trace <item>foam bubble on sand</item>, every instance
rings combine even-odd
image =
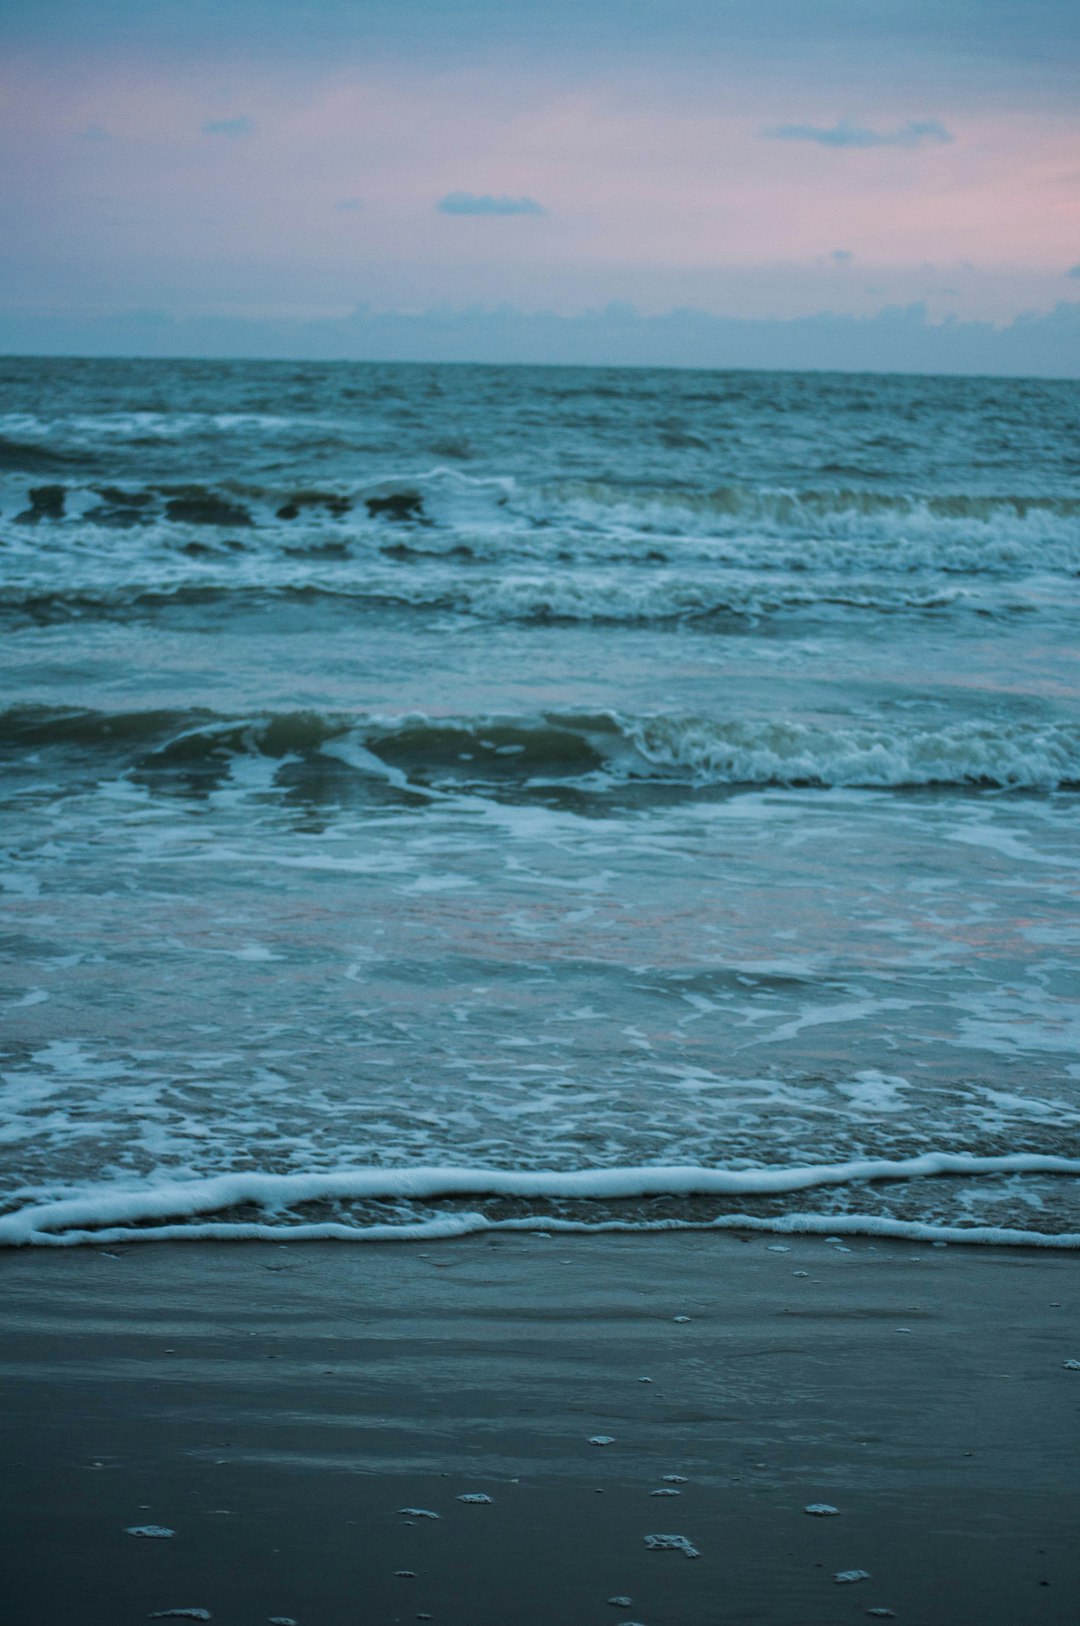
[[[699,1552],[683,1535],[658,1533],[644,1536],[644,1540],[647,1547],[652,1550],[661,1551],[677,1551],[682,1553],[688,1558],[696,1558],[700,1556]]]
[[[280,1617],[269,1617],[269,1626],[298,1626],[298,1622],[292,1617]]]
[[[151,1619],[177,1618],[204,1621],[213,1619],[210,1611],[197,1607],[189,1607],[187,1608],[173,1608],[152,1612],[146,1618]]]
[[[674,1485],[688,1483],[687,1477],[676,1474],[666,1474],[662,1476],[664,1483]]]
[[[157,1525],[144,1525],[146,1526],[127,1527],[125,1533],[136,1537],[151,1538],[169,1538],[175,1536],[175,1530]]]
[[[859,1582],[870,1578],[870,1573],[860,1569],[853,1569],[837,1572],[833,1577],[834,1582],[838,1584],[849,1584]]]
[[[620,1595],[610,1597],[607,1601],[608,1604],[617,1607],[629,1607],[632,1603],[632,1599],[628,1596]]]
[[[688,1324],[691,1320],[690,1316],[680,1315],[672,1318],[676,1324]]]
[[[596,1435],[589,1438],[588,1443],[595,1446],[606,1446],[616,1442],[613,1436],[601,1435]]]
[[[419,1518],[431,1520],[438,1520],[441,1516],[433,1511],[420,1508],[404,1507],[397,1510],[401,1515],[413,1518]]]
[[[1063,1364],[1064,1368],[1070,1370],[1080,1370],[1080,1360],[1074,1359],[1068,1359]]]
[[[468,1504],[491,1504],[492,1498],[484,1493],[466,1493],[458,1496],[456,1499],[460,1502]]]
[[[839,1509],[829,1504],[821,1503],[813,1503],[805,1506],[803,1510],[806,1514],[823,1517],[839,1515]]]

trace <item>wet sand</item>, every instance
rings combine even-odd
[[[1080,1574],[1080,1370],[1080,1261],[1068,1254],[851,1241],[843,1251],[823,1241],[692,1233],[649,1236],[506,1236],[418,1246],[148,1244],[120,1249],[29,1250],[1,1255],[4,1474],[0,1478],[0,1618],[5,1626],[122,1626],[161,1611],[196,1608],[235,1626],[287,1617],[303,1626],[362,1626],[429,1619],[441,1626],[730,1626],[833,1626],[884,1609],[917,1626],[1077,1626]],[[649,1550],[645,1536],[682,1534],[701,1554]],[[136,1538],[126,1531],[147,1524],[173,1530],[171,1537]],[[839,1508],[836,1517],[805,1514],[817,1501]],[[841,1571],[869,1571],[869,1579],[837,1584]]]

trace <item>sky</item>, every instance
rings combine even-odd
[[[879,313],[918,306],[930,327],[950,320],[999,327],[1080,304],[1080,6],[1066,0],[438,0],[0,0],[0,348],[52,319],[76,346],[108,331],[113,348],[152,314],[229,344],[229,325],[324,324],[327,336],[360,308],[419,319],[447,311],[545,313],[576,323],[617,303],[652,321],[681,308],[764,327],[833,313],[871,326]]]

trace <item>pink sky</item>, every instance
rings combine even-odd
[[[619,298],[653,311],[684,303],[731,315],[788,316],[826,308],[859,312],[925,298],[935,313],[1008,319],[1024,308],[1044,310],[1080,291],[1066,272],[1080,260],[1080,115],[1033,95],[1000,100],[903,88],[854,94],[850,83],[819,84],[752,70],[687,87],[633,67],[613,76],[553,74],[548,66],[323,65],[284,68],[280,62],[54,56],[39,51],[7,57],[0,127],[9,167],[2,200],[8,255],[6,305],[84,311],[154,305],[174,311],[328,314],[364,301],[385,309],[496,301],[569,311]],[[841,120],[886,139],[912,124],[937,122],[953,137],[909,145],[838,146],[766,135],[779,125],[833,130]],[[536,200],[542,214],[440,214],[439,198],[458,192]]]

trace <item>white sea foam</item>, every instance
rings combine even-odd
[[[631,561],[583,560],[572,543],[565,558],[521,557],[492,542],[490,556],[464,568],[451,549],[409,552],[408,562],[387,559],[385,540],[371,551],[349,543],[346,557],[328,563],[314,538],[312,558],[256,545],[236,552],[205,542],[206,525],[187,525],[184,547],[162,522],[147,528],[137,541],[117,542],[114,528],[86,526],[65,542],[63,586],[58,587],[56,550],[46,555],[15,527],[0,525],[0,536],[11,559],[0,607],[66,618],[95,614],[104,619],[138,608],[167,610],[171,602],[183,606],[194,594],[227,610],[234,599],[240,608],[254,595],[265,603],[335,601],[373,612],[406,610],[500,622],[558,622],[631,626],[685,621],[748,626],[770,619],[874,620],[897,615],[1056,615],[1068,604],[1059,578],[1047,575],[1004,576],[955,573],[892,574],[871,560],[849,571],[765,568],[678,557],[644,571]]]
[[[541,572],[506,574],[448,585],[442,599],[446,607],[487,619],[502,620],[638,623],[731,616],[750,619],[834,608],[871,614],[946,609],[970,601],[1005,611],[1026,606],[1015,588],[1006,597],[1000,588],[977,597],[973,589],[946,582],[917,585],[885,579],[806,582],[802,577],[774,579],[732,570],[717,575],[667,570],[649,576],[631,577],[623,570],[590,569],[570,572],[565,568]],[[428,601],[431,589],[420,583],[405,588],[397,576],[389,586],[391,596],[417,603]]]
[[[886,556],[897,571],[953,569],[1023,570],[1044,548],[1064,570],[1080,566],[1080,539],[1077,534],[1078,503],[1073,499],[1036,501],[989,495],[924,495],[826,487],[816,490],[733,486],[710,491],[629,489],[600,482],[580,482],[512,492],[513,507],[540,521],[625,535],[642,534],[654,538],[687,537],[731,541],[738,546],[737,557],[763,562],[786,560],[782,543],[798,540],[797,569],[826,559],[831,565]]]
[[[938,728],[884,727],[879,722],[832,729],[786,720],[746,721],[662,716],[618,720],[621,731],[646,761],[658,768],[687,769],[700,783],[791,783],[859,787],[985,784],[1016,788],[1046,789],[1080,781],[1080,724],[962,721]]]
[[[699,1550],[684,1536],[676,1534],[658,1534],[645,1535],[644,1540],[647,1547],[656,1551],[674,1551],[682,1553],[685,1557],[693,1559],[700,1556]]]
[[[597,482],[531,484],[508,475],[470,475],[450,466],[400,467],[363,484],[342,476],[348,463],[334,477],[319,476],[319,491],[300,493],[300,509],[282,520],[277,511],[297,494],[287,486],[246,487],[241,500],[262,534],[293,547],[311,528],[372,549],[398,532],[393,517],[367,506],[398,497],[414,501],[419,525],[409,523],[402,533],[412,556],[438,556],[465,539],[472,556],[554,558],[569,551],[576,560],[679,558],[724,567],[850,575],[868,572],[1021,576],[1045,570],[1072,575],[1080,566],[1079,503],[1071,497],[1030,498],[960,493],[933,495],[839,487],[797,490],[757,485],[710,490],[638,488]],[[57,429],[82,449],[109,450],[132,434],[168,447],[184,439],[217,441],[246,431],[264,441],[289,440],[297,426],[271,415],[106,414],[97,419],[46,425],[25,415],[0,417],[0,432],[30,446],[42,446]],[[63,530],[101,531],[102,493],[92,485],[68,484]],[[124,481],[156,517],[167,492]],[[21,504],[39,475],[9,475],[13,500]],[[165,534],[193,529],[184,519],[155,520]],[[220,482],[206,490],[235,505],[235,486]]]
[[[481,1213],[444,1215],[415,1223],[355,1225],[333,1222],[279,1224],[228,1220],[197,1224],[175,1223],[249,1204],[271,1212],[320,1200],[365,1199],[437,1200],[466,1197],[623,1200],[643,1197],[773,1195],[872,1181],[903,1181],[922,1177],[1028,1174],[1080,1177],[1080,1159],[1023,1153],[988,1156],[933,1152],[902,1160],[868,1159],[832,1165],[734,1170],[683,1166],[552,1171],[508,1171],[446,1167],[347,1170],[307,1174],[235,1173],[202,1180],[166,1181],[136,1189],[103,1185],[54,1202],[28,1205],[0,1218],[0,1246],[197,1238],[339,1238],[371,1240],[461,1235],[476,1230],[536,1228],[531,1218],[491,1220]],[[872,1215],[794,1213],[766,1219],[728,1213],[707,1221],[604,1221],[596,1225],[543,1218],[549,1230],[712,1228],[764,1229],[783,1233],[856,1234],[1072,1248],[1080,1247],[1080,1233],[1049,1234],[996,1227],[935,1225]]]

